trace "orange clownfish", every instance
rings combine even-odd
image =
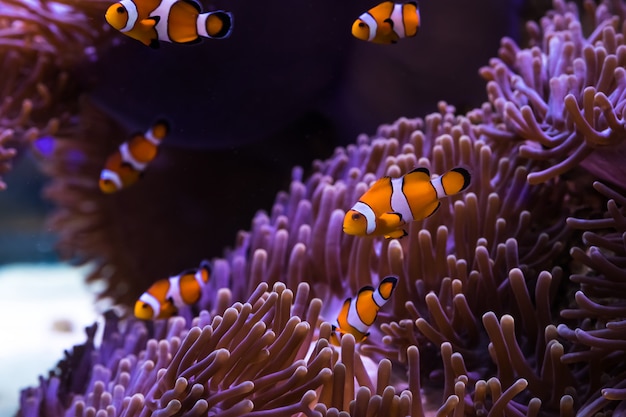
[[[407,235],[405,228],[411,221],[423,219],[433,214],[439,207],[441,198],[459,193],[469,185],[471,177],[470,173],[464,168],[455,168],[440,176],[431,180],[429,169],[424,168],[417,168],[399,178],[384,177],[375,182],[372,186],[345,215],[343,225],[343,230],[346,234],[361,236],[378,236],[382,235],[386,238],[400,238]]]
[[[370,286],[365,286],[360,289],[355,298],[347,298],[344,303],[341,310],[338,315],[336,323],[333,327],[333,332],[330,340],[332,344],[339,346],[340,335],[349,333],[353,335],[357,343],[362,342],[369,335],[368,331],[369,327],[373,324],[381,307],[389,300],[398,281],[397,277],[391,276],[387,276],[382,280],[377,288]]]
[[[399,39],[407,37],[412,37],[416,35],[420,24],[420,19],[419,10],[416,2],[412,1],[401,4],[390,1],[385,1],[376,6],[359,16],[353,24],[352,29],[352,33],[356,38],[374,43],[387,44],[397,43]]]
[[[105,19],[112,27],[152,48],[159,48],[159,41],[188,44],[200,42],[202,37],[220,39],[228,37],[232,29],[232,14],[224,11],[217,11],[202,13],[200,6],[195,0],[123,0],[110,6],[105,13]]]
[[[169,318],[177,314],[179,309],[185,306],[194,304],[199,301],[203,287],[208,282],[211,272],[211,266],[209,262],[204,259],[198,268],[187,270],[182,272],[178,275],[156,281],[147,291],[143,293],[135,304],[134,310],[134,314],[137,318],[145,320]]]
[[[121,144],[115,152],[109,156],[100,175],[99,186],[102,192],[107,193],[113,193],[134,184],[139,178],[149,163],[156,157],[158,146],[168,133],[169,129],[167,122],[163,120],[159,120],[147,131],[143,134],[136,134],[129,140]]]

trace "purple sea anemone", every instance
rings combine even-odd
[[[0,58],[3,68],[0,87],[0,175],[10,170],[11,160],[17,153],[17,149],[25,147],[42,138],[61,133],[72,126],[70,117],[77,112],[75,100],[77,95],[75,83],[70,79],[71,69],[86,58],[93,57],[100,32],[92,27],[89,20],[97,9],[96,5],[101,4],[98,0],[82,2],[78,10],[72,2],[54,1],[36,1],[30,2],[3,0],[0,10]],[[0,180],[0,188],[5,188],[6,184]],[[35,146],[35,152],[40,150]]]
[[[572,416],[621,415],[626,404],[622,278],[626,275],[626,201],[621,161],[615,162],[624,148],[624,22],[622,2],[584,3],[593,18],[589,34],[583,35],[583,24],[574,5],[557,1],[539,25],[529,24],[531,48],[525,49],[504,38],[499,56],[480,72],[487,80],[488,102],[462,115],[442,101],[436,113],[381,126],[373,137],[363,135],[325,160],[315,161],[309,174],[294,167],[288,191],[278,193],[270,212],[257,211],[249,231],[239,231],[234,247],[213,261],[212,277],[197,305],[168,320],[142,322],[108,313],[101,343],[94,340],[95,327],[87,329],[88,342],[73,348],[39,386],[22,391],[20,416],[303,416],[409,416],[440,415]],[[418,165],[438,174],[462,165],[473,173],[467,191],[444,200],[435,215],[410,225],[408,236],[397,241],[344,235],[341,227],[344,213],[381,175],[400,176]],[[69,159],[77,148],[68,141],[48,167],[57,177],[47,194],[75,212],[60,212],[54,221],[73,230],[61,239],[73,254],[100,249],[78,215],[99,218],[104,202],[90,199],[82,175],[97,173],[93,150],[77,168],[76,178],[68,180]],[[331,325],[343,300],[364,285],[375,285],[387,275],[398,276],[398,286],[364,342],[356,345],[352,336],[343,337],[337,350],[329,344]],[[105,293],[114,297],[122,279],[118,276]],[[107,264],[102,262],[92,278],[104,276]],[[613,186],[594,182],[597,176]]]

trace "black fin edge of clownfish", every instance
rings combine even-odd
[[[429,169],[425,167],[417,167],[410,171],[409,173],[417,172],[421,172],[429,176],[430,177],[431,175]]]
[[[431,216],[439,209],[441,205],[441,200],[440,202],[439,200],[437,205],[430,214],[427,214],[429,215],[425,217],[429,217]]]
[[[169,134],[171,130],[171,123],[167,118],[163,117],[158,117],[154,122],[152,125],[152,129],[159,125],[163,126],[165,130],[165,135]]]
[[[379,287],[384,284],[388,282],[391,282],[392,284],[392,289],[396,289],[395,288],[398,282],[398,277],[396,276],[390,275],[383,278],[379,284]]]
[[[470,184],[471,179],[471,175],[469,171],[466,169],[462,167],[457,167],[450,170],[458,173],[462,175],[464,179],[464,183],[462,187],[459,191],[459,192],[465,190]]]
[[[158,39],[151,39],[150,44],[148,46],[153,49],[159,49],[160,47],[160,41],[159,43]]]
[[[377,290],[373,287],[369,285],[367,285],[360,288],[357,294],[357,296],[363,292],[367,291],[371,291],[373,292]]]
[[[205,259],[203,259],[200,263],[199,268],[202,269],[206,270],[209,274],[209,276],[212,272],[212,265],[210,261]]]

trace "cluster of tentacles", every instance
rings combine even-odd
[[[295,167],[289,191],[279,193],[270,212],[258,211],[249,230],[238,233],[236,245],[213,263],[211,280],[197,306],[168,321],[140,322],[108,314],[101,345],[95,346],[92,327],[86,344],[75,347],[40,386],[23,391],[21,415],[199,416],[203,415],[306,416],[422,416],[426,415],[589,416],[617,414],[626,407],[623,279],[626,275],[626,221],[623,165],[614,163],[624,144],[624,19],[620,2],[585,3],[595,20],[587,37],[574,6],[555,0],[554,9],[537,25],[530,25],[533,46],[525,50],[504,39],[500,57],[481,71],[488,81],[489,103],[462,116],[444,102],[435,114],[382,126],[374,137],[360,136],[354,145],[338,149],[330,159],[316,162],[310,175]],[[418,165],[438,175],[460,165],[472,171],[472,183],[465,192],[444,200],[435,215],[410,225],[408,236],[398,241],[346,236],[341,228],[344,213],[381,175],[400,176]],[[386,275],[398,276],[398,287],[363,343],[355,346],[353,337],[344,337],[338,350],[328,344],[331,326],[342,302],[364,285],[375,285]],[[594,175],[613,183],[611,187],[594,182]],[[593,183],[600,195],[590,192]]]
[[[539,161],[548,161],[548,166],[538,172],[529,174],[528,181],[533,184],[545,181],[580,165],[599,177],[625,186],[623,161],[626,154],[626,127],[624,123],[626,84],[626,48],[623,21],[626,6],[620,1],[606,1],[597,5],[592,1],[586,0],[584,4],[588,19],[592,19],[591,33],[585,36],[582,22],[575,4],[555,0],[553,10],[538,23],[532,22],[528,24],[532,47],[523,50],[510,39],[504,39],[498,57],[491,60],[489,66],[481,69],[482,76],[489,81],[487,90],[490,102],[501,121],[497,126],[486,126],[482,132],[497,141],[518,141],[522,143],[520,156]],[[606,164],[613,166],[607,173]]]
[[[32,2],[16,0],[1,0],[0,5],[0,61],[2,65],[2,76],[0,82],[0,175],[5,174],[11,167],[11,161],[19,149],[44,136],[56,135],[73,125],[70,119],[77,111],[77,93],[75,84],[70,79],[71,69],[85,59],[94,59],[97,41],[101,38],[104,29],[94,28],[90,20],[98,13],[104,2],[97,0],[81,2],[52,1],[46,0]],[[0,178],[0,189],[7,185]]]

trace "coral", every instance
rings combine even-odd
[[[0,174],[6,173],[10,167],[10,159],[17,154],[16,149],[25,147],[42,137],[47,137],[67,130],[72,125],[70,117],[78,111],[74,103],[77,93],[75,84],[70,78],[72,69],[83,60],[95,58],[96,46],[103,32],[93,27],[90,20],[98,10],[97,5],[104,4],[101,0],[90,0],[85,2],[41,1],[30,2],[15,0],[2,0],[0,10],[0,61],[2,65],[2,78],[0,84],[0,155],[1,161]]]
[[[279,192],[270,211],[257,211],[249,231],[239,231],[234,247],[213,261],[212,277],[197,305],[168,321],[140,322],[108,314],[102,342],[97,348],[91,327],[86,344],[74,348],[51,375],[23,392],[21,416],[52,415],[156,415],[351,416],[438,415],[574,416],[619,415],[625,406],[623,328],[626,239],[622,163],[615,162],[623,148],[623,11],[615,1],[584,5],[595,17],[591,34],[585,37],[575,6],[558,1],[539,25],[529,24],[531,47],[524,50],[505,38],[499,57],[480,71],[487,80],[488,103],[463,115],[442,101],[436,113],[381,126],[373,137],[361,135],[354,144],[336,150],[331,158],[313,163],[311,174],[294,167],[288,191]],[[410,225],[408,237],[398,240],[353,237],[341,232],[344,213],[381,175],[400,176],[418,165],[440,174],[459,165],[471,170],[472,181],[467,191],[444,200],[435,215]],[[47,192],[88,219],[61,210],[53,220],[70,231],[65,241],[69,255],[85,261],[100,250],[90,228],[106,214],[88,191],[95,186],[99,152],[80,145],[83,164],[71,165],[76,149],[70,142],[58,148],[60,163],[51,161],[51,173],[78,172],[74,179],[58,179]],[[344,300],[364,285],[375,285],[388,274],[399,277],[393,298],[381,311],[369,337],[357,346],[351,336],[343,337],[338,351],[329,345],[330,325]],[[105,295],[121,297],[122,277],[111,279]],[[585,218],[596,215],[603,195],[609,199],[603,218]],[[98,279],[110,265],[102,261],[90,279]],[[595,175],[615,184],[613,188],[593,181]],[[592,183],[602,196],[588,192]],[[602,172],[597,172],[598,161],[604,161]],[[94,115],[91,128],[100,124]],[[93,175],[92,185],[83,174]],[[135,236],[145,241],[146,232]]]

